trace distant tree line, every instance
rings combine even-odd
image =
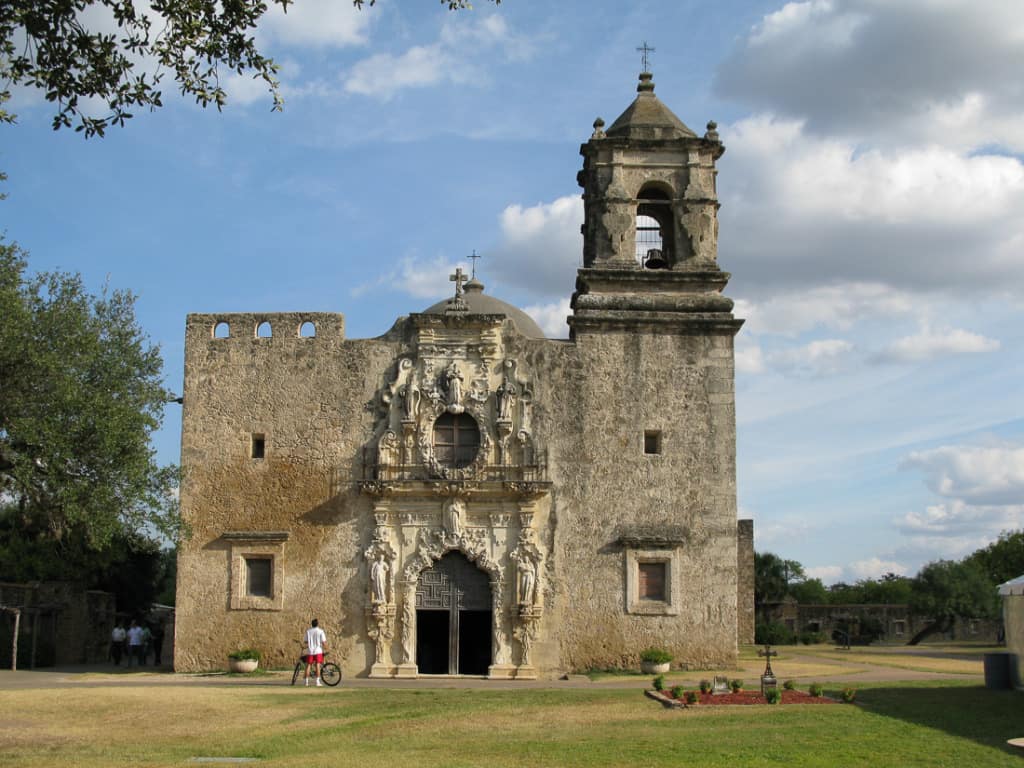
[[[802,565],[769,552],[755,554],[755,599],[758,604],[779,602],[789,597],[803,605],[890,604],[906,604],[912,614],[930,619],[930,623],[909,640],[909,644],[915,644],[932,634],[948,631],[957,619],[997,619],[1001,613],[996,586],[1024,573],[1024,530],[1002,532],[996,541],[957,561],[939,560],[928,563],[912,578],[890,572],[876,579],[861,579],[852,584],[841,582],[827,586],[818,578],[808,577]]]

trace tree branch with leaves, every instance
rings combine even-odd
[[[222,84],[224,74],[250,75],[266,84],[273,110],[280,111],[283,106],[275,61],[258,48],[254,34],[270,5],[259,0],[152,0],[147,4],[133,0],[7,0],[0,4],[0,107],[10,98],[12,86],[26,86],[39,89],[57,109],[52,121],[53,130],[72,126],[87,137],[102,136],[110,125],[123,126],[137,108],[153,110],[163,106],[161,85],[169,72],[182,95],[193,97],[200,106],[222,109],[229,97]],[[467,0],[440,0],[450,11],[472,7]],[[286,12],[293,0],[270,0]],[[0,108],[0,120],[13,123],[14,115]],[[352,0],[355,7],[373,6],[376,0]],[[90,114],[98,101],[104,114]]]

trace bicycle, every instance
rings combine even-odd
[[[320,673],[320,678],[325,685],[333,687],[339,684],[342,678],[342,674],[339,666],[332,662],[325,661],[321,664]],[[304,676],[306,667],[306,656],[304,653],[298,660],[294,668],[291,685],[296,685],[298,680]],[[329,652],[325,652],[325,659]]]

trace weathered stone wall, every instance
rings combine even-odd
[[[755,565],[753,520],[741,518],[738,522],[737,555],[737,639],[739,644],[750,644],[754,642],[755,632]]]
[[[26,584],[0,584],[0,605],[21,609],[19,628],[19,667],[30,667],[34,646],[36,666],[44,666],[103,662],[108,658],[109,640],[115,617],[114,597],[111,593],[84,589],[70,582],[33,582]],[[6,611],[0,622],[0,666],[9,667],[13,617]]]
[[[731,442],[734,438],[731,337],[659,333],[578,333],[576,367],[563,389],[572,394],[550,453],[556,493],[558,576],[563,602],[558,630],[564,665],[574,669],[635,665],[639,653],[648,646],[668,647],[681,665],[714,666],[733,662],[736,651],[736,541],[735,470]],[[620,539],[635,529],[652,530],[682,528],[686,541],[664,550],[671,563],[673,615],[627,613],[627,552]],[[644,454],[644,430],[660,432],[660,454]]]
[[[181,491],[182,513],[192,533],[179,549],[175,650],[175,669],[193,670],[225,667],[228,652],[250,646],[264,650],[270,666],[289,666],[299,654],[299,642],[313,615],[327,628],[337,655],[345,659],[350,671],[363,670],[369,650],[361,608],[366,575],[361,550],[373,528],[368,502],[354,489],[363,446],[372,427],[372,415],[366,407],[397,353],[396,343],[386,340],[344,341],[342,316],[325,314],[231,315],[190,315],[187,322],[182,449],[184,476]],[[224,532],[285,531],[288,539],[268,546],[280,559],[279,603],[264,610],[231,610],[232,591],[242,586],[230,580],[232,552],[260,551],[258,544],[225,540]],[[265,436],[265,458],[251,458],[252,434]],[[231,324],[231,338],[213,338],[213,330],[222,320]],[[313,339],[297,336],[303,321],[315,322],[317,334]],[[256,337],[257,324],[269,320],[274,334],[270,339]]]

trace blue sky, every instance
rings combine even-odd
[[[657,49],[650,59],[658,96],[697,133],[715,119],[727,150],[719,164],[720,265],[734,274],[728,290],[747,323],[737,339],[738,484],[741,515],[755,518],[755,545],[801,562],[827,582],[914,571],[931,559],[961,556],[1024,523],[1024,302],[1024,11],[1017,0],[811,0],[807,2],[508,0],[453,14],[431,0],[384,0],[358,13],[344,0],[298,0],[287,15],[271,10],[256,37],[281,65],[285,112],[275,115],[263,86],[231,75],[225,111],[203,111],[165,86],[165,107],[95,141],[49,129],[50,112],[34,93],[15,92],[18,126],[1,128],[0,165],[9,175],[0,226],[31,253],[32,268],[78,270],[95,291],[105,283],[137,292],[139,322],[164,352],[168,386],[181,389],[184,318],[189,311],[343,311],[349,338],[382,334],[398,315],[424,308],[449,292],[448,273],[475,249],[487,291],[525,308],[554,336],[562,337],[580,254],[579,148],[597,115],[612,121],[633,99],[643,40]],[[162,461],[178,461],[179,413],[173,408],[155,442]]]

